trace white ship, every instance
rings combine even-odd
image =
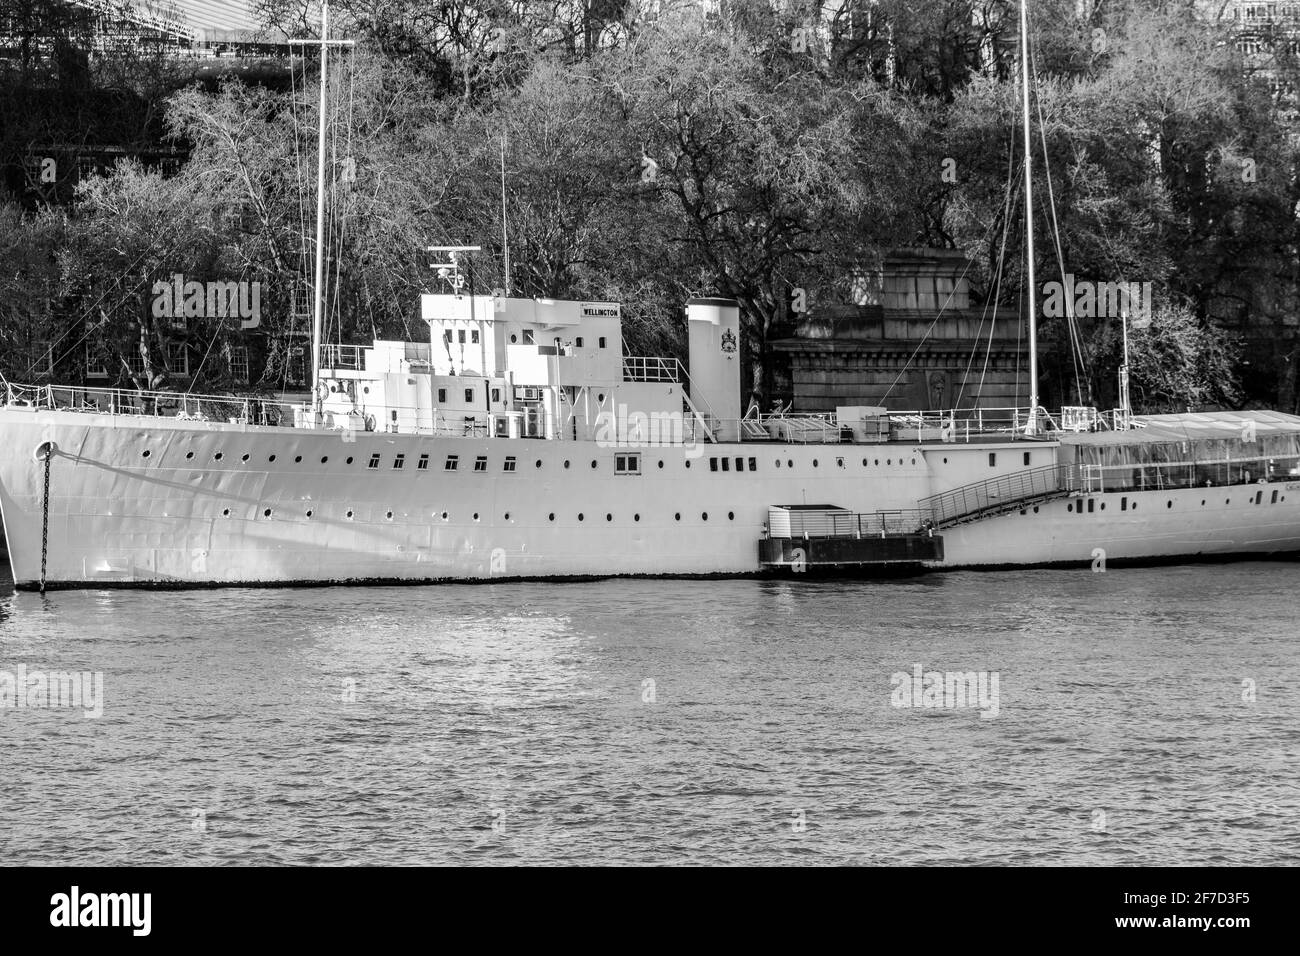
[[[1300,553],[1300,417],[1268,412],[1143,416],[1074,406],[1053,415],[1038,407],[1033,305],[1029,310],[1031,395],[1028,408],[896,411],[854,405],[815,415],[742,413],[738,306],[728,299],[696,299],[687,304],[689,360],[624,355],[619,304],[464,295],[457,291],[422,296],[428,342],[375,341],[370,347],[320,346],[321,279],[319,217],[313,399],[294,408],[293,425],[267,425],[260,399],[5,383],[0,415],[0,506],[17,587],[263,585],[659,575],[708,575],[1104,564]]]

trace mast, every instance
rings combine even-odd
[[[312,422],[314,428],[320,421],[322,402],[319,391],[322,329],[324,302],[324,230],[325,196],[324,187],[325,171],[328,47],[328,2],[322,2],[320,94],[318,125],[318,148],[314,295],[311,350],[312,356]]]
[[[1022,85],[1022,98],[1024,153],[1027,275],[1028,291],[1028,332],[1030,403],[1029,420],[1026,429],[1026,435],[1037,435],[1038,405],[1039,407],[1036,312],[1036,300],[1032,189],[1032,160],[1029,101],[1029,82],[1030,78],[1026,0],[1020,0],[1020,10]]]

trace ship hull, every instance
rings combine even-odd
[[[771,505],[821,501],[859,512],[916,508],[918,500],[968,480],[990,446],[1019,461],[1004,445],[797,445],[756,443],[640,449],[640,475],[615,474],[615,456],[629,452],[591,442],[334,432],[13,408],[0,410],[0,503],[15,584],[25,587],[216,586],[757,574],[760,570],[758,547]],[[944,559],[930,568],[1092,565],[1098,560],[1114,563],[1289,555],[1300,551],[1300,482],[1094,495],[1091,510],[1076,495],[943,529]],[[37,448],[53,441],[48,497]],[[1053,447],[1025,442],[1040,463]],[[720,455],[743,469],[710,467]]]

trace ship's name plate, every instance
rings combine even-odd
[[[582,304],[581,311],[582,317],[607,317],[620,318],[620,303],[592,303],[588,302]]]

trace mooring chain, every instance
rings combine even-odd
[[[44,455],[44,481],[42,534],[40,580],[40,593],[44,594],[46,589],[48,543],[49,507],[51,463],[53,455],[53,448],[47,446]]]

